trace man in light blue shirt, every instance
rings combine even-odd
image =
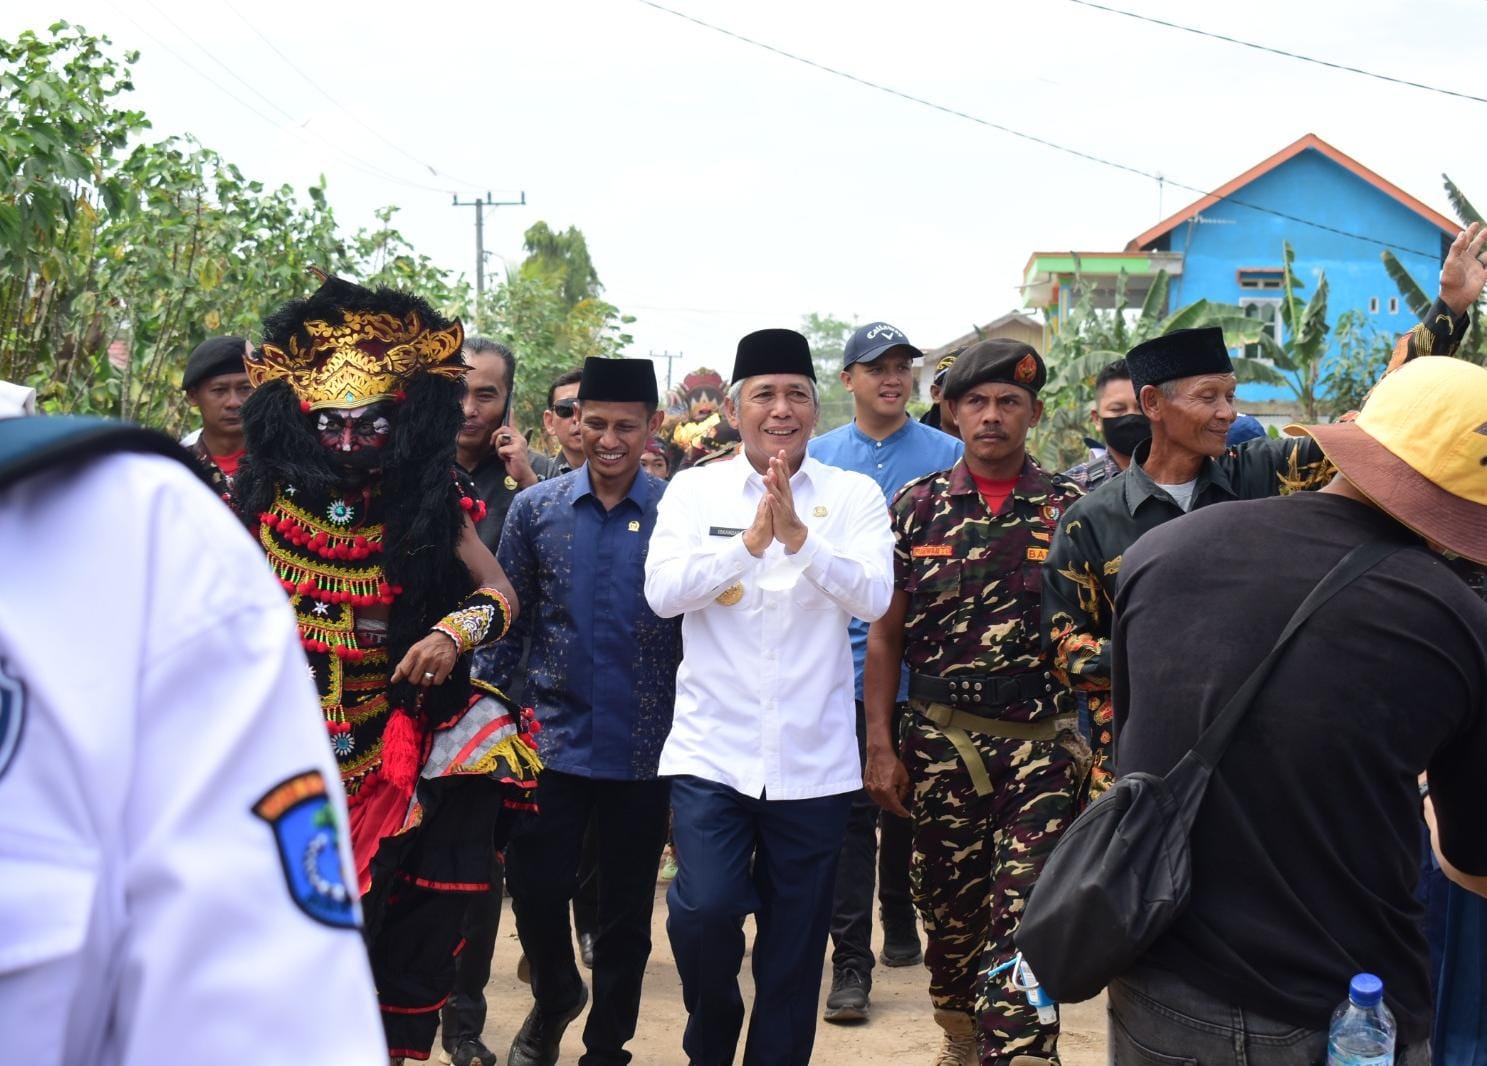
[[[963,451],[961,440],[908,417],[906,409],[913,387],[911,366],[922,354],[901,331],[882,321],[858,328],[845,347],[841,380],[854,399],[854,421],[810,441],[809,455],[822,463],[869,475],[890,501],[907,482],[952,467]],[[826,1002],[825,1021],[843,1023],[867,1019],[872,966],[871,921],[875,855],[878,861],[884,942],[881,961],[888,966],[916,965],[922,957],[909,890],[910,826],[906,820],[882,813],[882,854],[876,855],[879,808],[863,790],[855,793],[837,872],[831,931],[834,946],[832,987]],[[849,626],[855,673],[859,754],[864,752],[863,677],[868,624],[856,619]],[[907,698],[907,673],[899,691],[900,706]]]

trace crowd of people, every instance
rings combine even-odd
[[[1028,452],[1048,368],[1031,345],[980,340],[933,366],[933,405],[922,421],[908,415],[918,348],[886,321],[857,329],[841,360],[854,421],[818,436],[817,366],[804,336],[785,328],[749,332],[681,449],[646,359],[591,359],[547,385],[544,455],[511,419],[520,352],[464,331],[416,296],[332,279],[266,317],[261,338],[213,337],[191,353],[182,384],[204,423],[190,455],[138,428],[56,417],[0,418],[0,537],[23,548],[0,559],[0,1026],[24,1062],[176,1061],[233,1046],[261,1061],[442,1059],[460,1066],[551,1066],[584,1009],[581,1064],[625,1064],[641,1010],[659,865],[670,850],[666,924],[688,1014],[681,1053],[696,1065],[808,1063],[818,1024],[868,1021],[874,965],[926,967],[936,1066],[1056,1063],[1058,1013],[1039,1009],[1016,945],[1019,920],[1063,832],[1122,775],[1171,771],[1240,687],[1316,584],[1360,543],[1390,548],[1301,628],[1258,693],[1193,825],[1191,901],[1109,991],[1112,1062],[1315,1063],[1325,1058],[1328,1017],[1358,971],[1378,973],[1399,1027],[1395,1061],[1416,1064],[1481,1021],[1487,884],[1487,809],[1475,784],[1487,751],[1487,369],[1453,357],[1487,277],[1487,231],[1469,228],[1450,246],[1436,304],[1407,337],[1357,417],[1271,436],[1235,411],[1236,376],[1219,329],[1181,330],[1138,345],[1097,377],[1092,421],[1105,447],[1072,471],[1044,471]],[[485,991],[505,897],[510,900],[532,1004],[506,1050],[485,1045]],[[1453,887],[1431,930],[1419,888],[1432,863]],[[79,645],[83,600],[107,610],[108,638]],[[748,1027],[738,980],[752,915],[754,997]]]

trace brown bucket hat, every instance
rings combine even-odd
[[[1380,508],[1430,542],[1474,562],[1487,565],[1487,369],[1455,358],[1419,357],[1384,377],[1370,394],[1355,421],[1327,425],[1286,427],[1287,434],[1312,436],[1343,476]]]

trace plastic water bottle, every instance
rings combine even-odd
[[[1058,1007],[1040,984],[1020,952],[1014,961],[1012,978],[1014,986],[1023,991],[1030,1006],[1037,1012],[1039,1024],[1050,1027],[1058,1021]]]
[[[1394,1062],[1396,1027],[1393,1015],[1383,1001],[1383,981],[1371,973],[1359,973],[1351,979],[1348,999],[1333,1012],[1329,1032],[1327,1066],[1391,1066]]]

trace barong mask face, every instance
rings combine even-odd
[[[308,416],[320,445],[332,454],[332,462],[349,475],[356,476],[372,472],[380,468],[383,451],[391,441],[394,404],[384,401],[359,409],[333,408],[310,412]]]

